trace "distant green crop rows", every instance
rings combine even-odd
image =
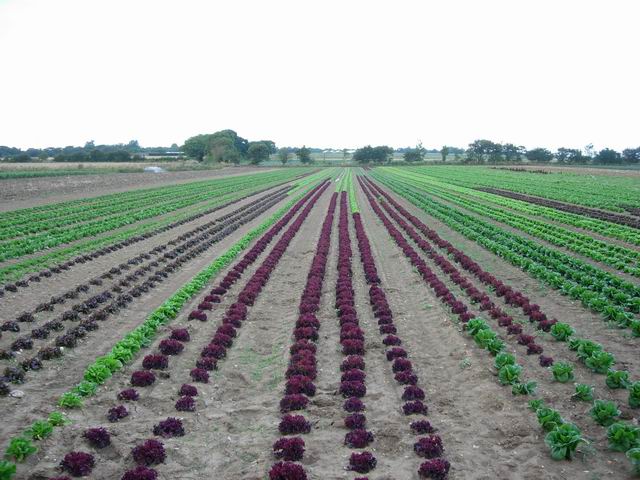
[[[208,201],[230,193],[244,191],[293,179],[300,174],[300,170],[289,169],[272,172],[219,179],[203,182],[195,182],[177,186],[137,191],[54,205],[10,212],[0,215],[0,238],[10,238],[0,243],[0,261],[17,258],[85,238],[94,236]]]
[[[640,208],[640,182],[637,177],[580,174],[567,172],[555,172],[543,175],[530,172],[520,172],[472,166],[425,166],[409,168],[406,170],[458,185],[472,188],[487,187],[503,189],[565,202],[610,210],[619,212],[624,211],[623,205]]]

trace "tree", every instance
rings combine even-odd
[[[597,155],[593,158],[597,163],[608,164],[616,164],[621,162],[621,155],[616,151],[612,149],[606,148],[599,151]]]
[[[526,150],[524,146],[517,146],[511,143],[507,143],[502,146],[502,152],[504,156],[504,160],[507,162],[513,162],[520,161],[521,156],[525,154]]]
[[[553,155],[548,149],[544,148],[536,148],[527,151],[525,155],[529,161],[537,163],[545,163],[551,161],[553,157]]]
[[[209,135],[197,135],[186,140],[182,148],[182,149],[188,157],[194,158],[199,161],[202,161],[207,153],[209,153]]]
[[[348,150],[347,148],[343,148],[342,151],[342,158],[344,163],[348,162],[347,161],[348,155]]]
[[[634,164],[636,163],[640,163],[640,147],[636,148],[628,148],[624,150],[623,149],[622,155],[625,162]]]
[[[260,142],[265,144],[269,149],[269,153],[272,154],[276,154],[277,152],[276,143],[270,140],[261,140]]]
[[[299,161],[304,164],[308,164],[312,162],[311,155],[311,150],[305,146],[302,147],[295,150],[295,153],[298,158]]]
[[[449,147],[445,146],[443,146],[440,151],[440,152],[442,159],[443,162],[446,162],[447,155],[448,155],[450,151]]]
[[[404,161],[409,162],[420,162],[424,160],[425,150],[421,143],[418,143],[414,149],[408,149],[404,152],[403,157]]]
[[[256,142],[250,142],[247,153],[247,155],[251,163],[256,165],[269,158],[270,152],[270,147],[266,143],[262,141]]]
[[[557,151],[555,155],[556,159],[561,163],[566,164],[572,164],[579,163],[587,161],[587,157],[583,156],[582,151],[578,149],[574,149],[561,147]]]
[[[502,146],[489,140],[481,139],[482,140],[477,140],[470,144],[467,150],[467,161],[471,163],[482,163],[486,160],[495,163],[502,160]]]
[[[288,148],[283,147],[278,150],[277,154],[278,158],[282,164],[283,165],[284,165],[288,162],[290,155]]]
[[[390,161],[394,151],[391,147],[385,146],[379,146],[373,147],[367,144],[367,146],[357,149],[353,156],[353,160],[359,163],[367,163],[371,162],[378,163],[386,163]]]

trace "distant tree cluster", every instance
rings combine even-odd
[[[370,145],[357,149],[353,155],[353,161],[364,164],[373,163],[383,164],[389,162],[393,156],[394,150],[393,148],[386,146],[379,146],[373,147]]]
[[[24,150],[0,145],[0,157],[7,161],[23,163],[35,161],[44,161],[52,158],[55,162],[125,162],[138,160],[142,154],[150,154],[160,156],[169,156],[177,153],[178,147],[175,143],[170,147],[141,147],[136,139],[124,144],[96,145],[94,141],[87,141],[84,146],[49,147],[44,149],[30,148]]]
[[[234,130],[223,130],[210,134],[203,134],[191,137],[186,140],[182,148],[186,155],[199,161],[230,163],[237,164],[244,160],[248,161],[253,164],[258,164],[268,159],[271,154],[278,153],[274,142],[270,140],[251,141],[239,136]]]

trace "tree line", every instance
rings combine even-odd
[[[141,147],[136,139],[127,143],[96,145],[94,141],[87,141],[84,146],[47,147],[42,149],[30,148],[24,150],[14,147],[0,146],[0,157],[9,162],[26,163],[36,161],[45,161],[51,159],[56,162],[127,162],[141,160],[143,155],[169,156],[178,152],[179,146],[175,143],[170,147]]]
[[[555,159],[559,164],[583,164],[592,163],[609,165],[622,164],[640,164],[640,147],[624,149],[621,153],[608,147],[596,152],[591,145],[586,146],[584,150],[562,147],[553,152],[548,149],[539,147],[530,149],[510,143],[503,144],[481,139],[470,143],[466,149],[444,146],[439,150],[427,150],[420,144],[413,148],[396,149],[395,152],[401,153],[404,161],[410,163],[423,162],[427,153],[439,153],[441,159],[444,163],[452,155],[455,163],[476,164],[484,164],[513,163],[522,161],[526,158],[530,163],[548,163]],[[379,146],[373,147],[369,145],[356,150],[353,156],[353,161],[360,163],[386,163],[392,160],[394,152],[393,148],[386,146]]]

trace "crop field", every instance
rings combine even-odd
[[[0,404],[4,415],[0,431],[0,480],[91,479],[407,480],[416,479],[631,479],[640,472],[640,361],[640,176],[635,172],[433,165],[412,167],[336,168],[299,167],[221,171],[210,177],[182,177],[171,184],[123,184],[119,191],[72,188],[73,197],[29,198],[27,190],[0,210]]]

